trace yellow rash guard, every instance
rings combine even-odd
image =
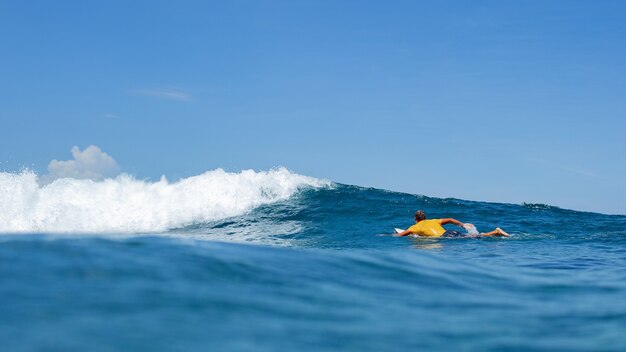
[[[440,219],[432,219],[430,220],[423,220],[408,228],[411,233],[423,236],[437,237],[441,237],[445,233],[445,229],[440,225]]]

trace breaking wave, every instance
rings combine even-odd
[[[213,221],[243,214],[258,206],[287,199],[303,188],[329,187],[331,182],[293,173],[283,167],[267,171],[244,170],[238,173],[232,173],[217,169],[171,183],[163,177],[157,182],[138,180],[128,175],[121,175],[115,178],[99,181],[64,178],[42,186],[38,181],[38,175],[30,170],[19,173],[0,173],[0,233],[127,233],[160,232],[197,223]]]

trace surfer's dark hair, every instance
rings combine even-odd
[[[415,212],[414,216],[416,221],[418,222],[426,219],[426,216],[423,210],[419,210]]]

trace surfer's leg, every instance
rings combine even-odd
[[[486,237],[489,236],[497,236],[510,237],[510,235],[506,232],[504,231],[500,228],[496,228],[496,229],[490,232],[486,233],[482,233],[481,235]]]

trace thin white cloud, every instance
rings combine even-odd
[[[116,161],[110,156],[104,152],[97,146],[91,145],[82,151],[75,145],[71,150],[73,159],[63,161],[53,160],[49,163],[48,168],[49,174],[45,177],[45,181],[50,182],[56,179],[63,178],[88,179],[97,180],[101,180],[108,177],[113,177],[119,174],[120,169]]]
[[[607,178],[601,175],[585,170],[562,165],[552,162],[545,160],[533,158],[529,158],[528,161],[544,166],[556,169],[563,171],[581,176],[602,179],[606,180]]]
[[[191,101],[191,95],[181,89],[177,88],[167,88],[165,89],[159,88],[155,89],[144,89],[136,90],[132,91],[133,94],[145,96],[149,96],[158,98],[162,99],[178,101],[184,102]]]

